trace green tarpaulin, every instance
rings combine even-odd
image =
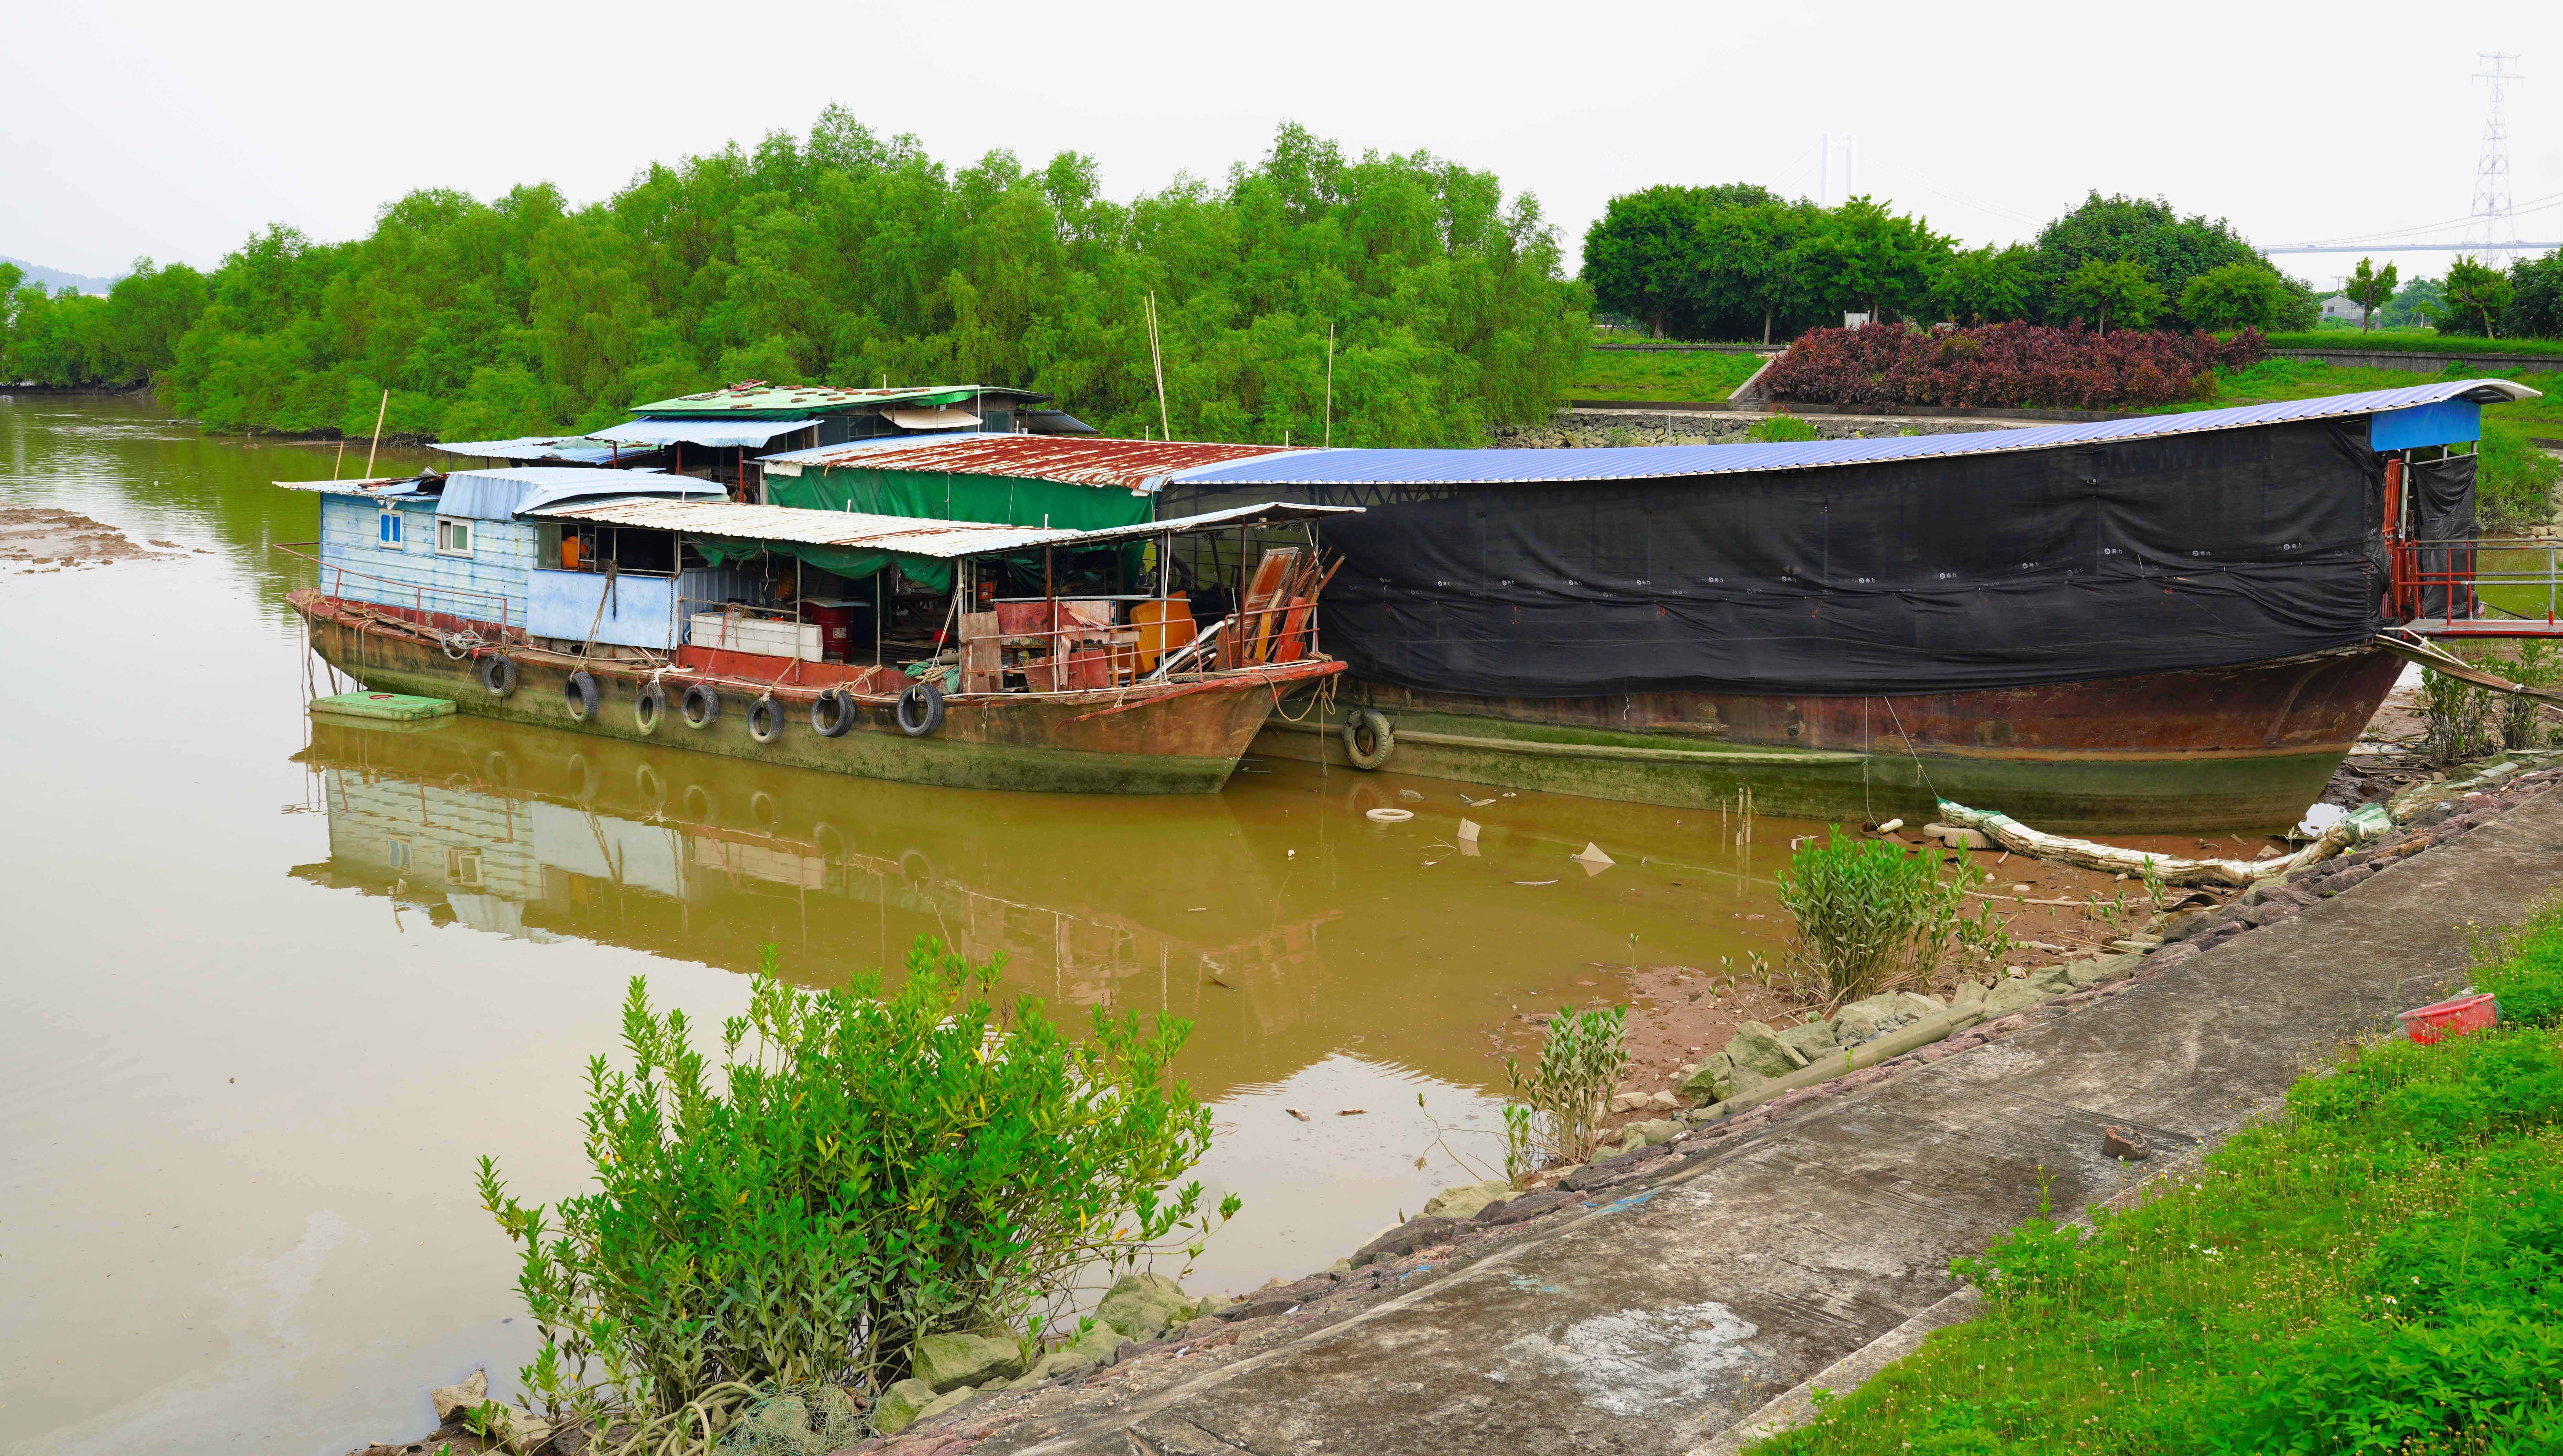
[[[766,475],[765,497],[771,504],[905,517],[1088,530],[1137,524],[1153,519],[1155,497],[1116,486],[1098,486],[1033,478],[955,473],[832,466],[806,469],[800,476]]]
[[[733,542],[690,536],[686,541],[713,567],[736,565],[765,554],[787,555],[851,581],[868,577],[893,563],[910,582],[933,591],[949,590],[954,580],[953,567],[949,560],[875,550],[784,542]]]

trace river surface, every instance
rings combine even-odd
[[[584,1186],[577,1132],[588,1056],[618,1056],[618,1006],[630,977],[708,1025],[741,1009],[762,946],[811,987],[897,962],[919,933],[1007,961],[1007,979],[1078,1020],[1095,1003],[1195,1020],[1178,1072],[1214,1107],[1219,1137],[1201,1181],[1246,1202],[1193,1272],[1190,1289],[1235,1292],[1324,1266],[1448,1185],[1500,1162],[1493,1027],[1519,1008],[1624,994],[1603,963],[1694,964],[1771,950],[1767,872],[1713,816],[1255,761],[1219,797],[1161,800],[1003,795],[881,784],[465,718],[417,733],[314,724],[303,704],[328,686],[284,599],[309,569],[271,547],[315,536],[316,498],[269,482],[330,476],[336,448],[211,439],[139,402],[20,396],[0,402],[0,506],[61,506],[176,548],[99,568],[0,574],[1,757],[11,819],[0,862],[0,1452],[335,1454],[431,1426],[424,1390],[486,1364],[501,1393],[530,1350],[507,1245],[472,1191],[474,1159],[496,1155],[516,1195],[546,1201]],[[1618,862],[1595,874],[1567,858],[1592,840]],[[1457,842],[1462,814],[1484,825],[1475,854]],[[379,474],[431,459],[387,451]]]

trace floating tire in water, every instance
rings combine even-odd
[[[896,721],[902,732],[911,737],[929,736],[939,729],[945,718],[945,705],[941,690],[934,683],[920,681],[909,684],[897,698],[894,710]]]
[[[663,685],[655,680],[642,684],[637,693],[634,706],[635,724],[639,732],[645,735],[653,734],[665,716],[668,695]]]
[[[1376,709],[1362,708],[1353,711],[1345,720],[1341,736],[1347,759],[1353,768],[1375,772],[1388,762],[1395,749],[1395,738],[1390,720]]]
[[[583,669],[569,674],[564,683],[564,698],[571,717],[578,722],[588,722],[594,715],[601,701],[600,689],[594,678]]]
[[[720,700],[716,691],[701,683],[692,683],[687,689],[681,701],[682,715],[688,727],[697,730],[707,729],[717,720],[720,710]]]
[[[754,741],[760,744],[771,744],[783,735],[786,717],[781,704],[773,697],[760,697],[749,708],[746,721],[749,734]]]
[[[479,670],[479,680],[484,689],[493,697],[504,698],[512,694],[517,684],[517,665],[512,658],[501,653],[483,656]]]
[[[854,724],[857,708],[852,695],[843,688],[824,689],[813,701],[810,712],[810,725],[821,737],[834,738],[845,734]]]

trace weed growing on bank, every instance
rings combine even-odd
[[[835,1385],[875,1391],[907,1374],[907,1349],[920,1336],[954,1330],[1024,1330],[1032,1340],[1064,1313],[1077,1288],[1182,1243],[1188,1256],[1238,1205],[1233,1196],[1206,1214],[1198,1183],[1167,1191],[1210,1148],[1211,1113],[1167,1070],[1191,1023],[1095,1010],[1083,1040],[1063,1036],[1029,997],[1001,1009],[991,999],[1003,958],[976,963],[920,936],[894,992],[870,972],[840,992],[812,993],[781,984],[768,946],[744,1015],[724,1022],[716,1074],[682,1011],[657,1011],[636,977],[623,1011],[628,1072],[593,1057],[584,1136],[599,1190],[530,1208],[507,1194],[493,1159],[480,1162],[482,1199],[523,1254],[518,1288],[543,1340],[523,1385],[545,1418],[634,1430],[718,1429],[762,1392]]]
[[[2035,1218],[1954,1269],[1984,1291],[1984,1315],[1941,1333],[1850,1396],[1825,1400],[1816,1423],[1752,1447],[1756,1455],[1892,1452],[2010,1456],[2052,1452],[2529,1453],[2563,1448],[2563,912],[2548,910],[2502,944],[2475,984],[2500,996],[2506,1026],[2426,1046],[2400,1040],[2373,1045],[2291,1087],[2283,1123],[2244,1132],[2139,1208],[2096,1218],[2096,1230]]]
[[[1826,841],[1811,840],[1794,850],[1789,866],[1776,872],[1780,901],[1796,922],[1789,964],[1818,985],[1829,1008],[1915,982],[1936,967],[1956,943],[1989,947],[2007,943],[1991,915],[1990,901],[1972,922],[1964,916],[1968,891],[1990,880],[1987,872],[1963,861],[1944,879],[1939,856],[1887,839],[1852,840],[1836,825]]]
[[[1563,1007],[1549,1023],[1536,1064],[1526,1072],[1511,1056],[1503,1061],[1509,1096],[1516,1101],[1504,1108],[1506,1131],[1506,1177],[1518,1186],[1523,1176],[1543,1164],[1586,1163],[1603,1142],[1609,1097],[1628,1060],[1625,1044],[1626,1005],[1581,1010]]]

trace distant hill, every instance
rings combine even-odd
[[[116,279],[76,274],[6,256],[0,256],[0,263],[16,265],[26,275],[26,280],[43,284],[49,291],[58,292],[65,287],[75,287],[85,294],[102,296],[107,294]]]

